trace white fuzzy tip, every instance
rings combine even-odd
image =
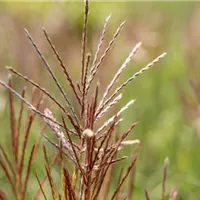
[[[125,145],[129,145],[140,144],[140,140],[136,139],[137,140],[130,140],[124,141],[120,144]]]
[[[93,131],[89,129],[85,129],[83,132],[83,135],[88,137],[92,137],[95,136],[94,132]]]
[[[107,21],[111,18],[112,14],[110,14],[110,15],[106,17],[106,21]]]
[[[166,157],[164,162],[164,166],[168,166],[169,164],[169,159],[170,158]]]
[[[163,54],[162,53],[160,57],[163,57],[167,55],[167,53],[165,51]]]
[[[136,48],[139,48],[142,44],[142,42],[139,42],[136,46]]]

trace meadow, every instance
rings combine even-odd
[[[149,193],[150,199],[161,199],[164,160],[168,157],[169,163],[166,184],[166,193],[170,192],[171,188],[176,188],[179,200],[200,200],[200,172],[199,167],[200,161],[199,150],[200,144],[199,97],[199,66],[200,30],[199,26],[200,12],[199,2],[90,2],[90,8],[88,22],[87,52],[90,52],[93,58],[106,17],[111,14],[107,32],[102,46],[104,50],[121,22],[126,21],[119,37],[98,71],[94,86],[99,82],[99,95],[103,95],[108,84],[136,44],[142,42],[141,46],[133,57],[117,83],[115,88],[120,85],[132,75],[164,52],[168,54],[146,72],[130,83],[128,87],[123,90],[123,97],[115,107],[98,122],[100,124],[111,116],[119,109],[132,99],[136,99],[133,105],[122,114],[123,119],[116,131],[119,135],[128,129],[131,123],[139,122],[132,132],[128,137],[129,141],[139,139],[141,143],[136,164],[134,168],[134,184],[132,185],[133,199],[145,199],[145,188]],[[84,2],[64,2],[54,1],[50,2],[24,3],[0,2],[0,65],[0,79],[7,83],[10,72],[5,66],[11,66],[21,73],[38,83],[49,91],[64,105],[64,101],[49,74],[25,34],[24,29],[25,27],[37,43],[69,97],[75,111],[79,113],[79,107],[59,65],[43,33],[43,27],[47,30],[67,69],[75,83],[80,80],[81,68],[81,45],[84,14]],[[0,143],[13,161],[12,149],[8,90],[0,86]],[[39,149],[31,166],[31,171],[25,199],[31,199],[39,187],[34,172],[42,179],[45,175],[45,161],[41,144],[45,144],[48,151],[48,159],[52,158],[57,150],[42,137]],[[44,122],[36,115],[36,118],[31,128],[24,165],[27,165],[32,145],[37,141],[44,126]],[[126,168],[129,164],[133,146],[128,146],[119,152],[119,156],[129,156],[128,160],[117,163],[113,170],[113,179],[111,183],[111,192],[114,192],[120,172],[119,167]],[[35,93],[35,99],[30,99],[34,91],[31,85],[12,74],[13,87],[19,94],[26,85],[26,96],[33,104],[37,104],[41,93]],[[10,199],[14,198],[10,185],[2,169],[0,169],[0,187]],[[45,96],[40,111],[49,108],[53,113],[54,117],[60,119],[60,109]],[[60,166],[55,163],[51,173],[58,191],[60,187]],[[26,130],[27,116],[31,114],[25,106],[25,111],[30,113],[24,115],[21,121],[21,131]],[[13,98],[16,113],[20,113],[21,100]],[[54,141],[58,140],[47,127],[44,132]],[[47,183],[44,189],[51,199],[50,188]],[[129,191],[130,185],[125,181],[124,191]],[[71,169],[71,163],[66,160],[66,165]],[[23,137],[21,133],[21,142]]]

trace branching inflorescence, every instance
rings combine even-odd
[[[67,94],[56,77],[47,61],[36,43],[27,30],[25,32],[29,40],[54,82],[66,104],[62,105],[53,95],[40,85],[11,67],[6,67],[10,72],[34,86],[41,94],[45,95],[49,98],[57,105],[61,112],[61,121],[56,120],[52,112],[49,108],[45,108],[43,113],[38,109],[39,104],[35,106],[30,102],[25,99],[25,93],[24,89],[21,95],[12,88],[11,81],[8,85],[0,80],[0,84],[9,90],[11,114],[12,142],[13,152],[15,163],[14,167],[7,157],[6,153],[0,145],[5,161],[9,166],[9,171],[4,165],[3,161],[0,163],[6,174],[11,184],[14,193],[18,200],[24,199],[26,190],[28,177],[30,172],[30,167],[37,147],[33,146],[30,157],[25,181],[22,185],[21,175],[23,167],[24,157],[19,162],[18,155],[18,140],[20,131],[21,117],[25,103],[33,113],[28,116],[29,121],[23,145],[24,154],[31,125],[33,119],[36,114],[41,118],[57,137],[59,142],[54,142],[41,130],[41,136],[58,150],[58,153],[53,160],[49,163],[45,146],[43,147],[46,164],[46,169],[47,177],[41,182],[36,173],[36,177],[40,187],[34,199],[39,199],[41,192],[46,200],[47,199],[43,187],[46,179],[48,178],[50,185],[53,199],[86,200],[94,200],[99,199],[100,195],[104,192],[103,196],[107,199],[131,199],[132,192],[128,192],[128,196],[123,196],[120,192],[124,182],[127,178],[135,164],[137,159],[137,153],[141,143],[138,139],[134,140],[125,140],[137,124],[137,122],[132,123],[127,131],[116,137],[115,132],[118,125],[122,120],[121,113],[130,108],[135,100],[131,100],[111,117],[105,121],[102,125],[98,125],[97,121],[114,106],[119,103],[119,101],[122,97],[122,90],[138,76],[153,66],[167,54],[163,53],[139,71],[134,74],[119,86],[112,92],[122,74],[142,44],[141,42],[134,47],[108,85],[102,97],[99,96],[99,83],[95,84],[95,78],[99,69],[124,27],[125,22],[121,23],[114,34],[111,40],[101,55],[100,53],[111,15],[106,18],[102,33],[93,60],[91,55],[87,51],[87,30],[89,2],[85,0],[85,10],[82,40],[81,73],[79,84],[74,83],[61,57],[53,44],[46,30],[43,28],[44,35],[53,52],[78,104],[80,112],[76,113],[69,99]],[[124,156],[120,157],[117,156],[118,151],[128,145],[136,145],[129,165],[125,173],[120,175],[118,183],[112,195],[107,187],[104,191],[102,186],[111,179],[111,172],[114,164],[121,162],[128,158]],[[57,193],[51,175],[51,168],[53,164],[59,156],[61,160],[62,194]],[[21,109],[17,126],[14,112],[13,95],[16,95],[21,101]],[[72,172],[65,166],[63,161],[65,158],[71,160],[75,170]],[[92,92],[92,84],[97,85]],[[149,199],[148,192],[146,191],[146,199]],[[12,180],[12,173],[16,180]],[[92,97],[88,94],[93,92]],[[70,127],[67,126],[70,122]]]

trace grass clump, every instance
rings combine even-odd
[[[138,123],[136,122],[131,123],[129,128],[123,134],[117,134],[116,130],[122,121],[121,114],[131,106],[136,101],[132,99],[116,112],[109,118],[104,117],[113,107],[117,105],[122,97],[122,90],[138,76],[153,66],[167,54],[165,53],[160,55],[147,65],[118,86],[117,83],[121,75],[128,65],[131,60],[142,44],[140,41],[132,50],[112,79],[106,88],[102,96],[100,96],[100,92],[101,86],[96,78],[100,68],[105,60],[124,27],[125,21],[120,24],[106,48],[102,51],[102,47],[111,15],[106,18],[102,33],[94,57],[92,57],[87,48],[87,29],[89,9],[89,2],[85,0],[85,9],[82,40],[81,57],[80,80],[77,84],[73,81],[61,57],[52,42],[46,30],[43,28],[44,35],[54,54],[74,96],[74,100],[79,106],[79,112],[76,112],[67,94],[52,70],[48,62],[32,37],[26,29],[25,32],[29,40],[51,77],[65,102],[64,106],[54,96],[39,84],[19,72],[11,67],[6,67],[9,71],[32,85],[35,89],[32,95],[32,102],[25,99],[25,88],[20,95],[13,88],[11,77],[8,84],[0,80],[0,84],[9,90],[9,99],[11,130],[11,137],[12,157],[9,157],[4,148],[0,145],[2,158],[0,164],[7,177],[13,193],[17,200],[22,200],[26,199],[26,193],[31,170],[31,166],[34,161],[35,154],[37,153],[42,138],[53,146],[56,150],[55,156],[50,162],[48,158],[48,150],[44,144],[42,148],[44,155],[46,175],[42,181],[35,171],[36,180],[38,181],[39,188],[32,199],[39,200],[42,194],[44,199],[49,199],[44,189],[45,184],[48,179],[50,186],[52,197],[55,200],[61,199],[66,200],[93,200],[105,198],[113,200],[120,199],[132,199],[134,186],[135,167],[141,142],[137,139],[133,140],[128,140],[127,138]],[[40,136],[37,143],[32,146],[26,167],[25,168],[24,161],[32,123],[37,114],[45,124],[40,132]],[[128,158],[125,156],[118,156],[118,152],[128,145],[133,145],[133,151],[130,157],[130,162],[126,169],[121,170],[115,189],[111,188],[112,179],[114,166]],[[61,120],[57,120],[50,108],[39,108],[44,94],[60,109],[60,116]],[[166,161],[164,166],[162,190],[162,199],[176,200],[177,196],[177,192],[174,188],[167,197],[165,186],[168,162]],[[56,161],[60,164],[61,186],[61,192],[56,190],[56,186],[51,171]],[[25,132],[22,141],[22,151],[19,153],[19,146],[22,120],[22,116],[24,112],[24,105],[27,105],[30,110],[27,116],[27,120]],[[20,111],[17,118],[13,99],[13,95],[17,96],[21,101]],[[56,143],[43,132],[48,126],[58,139]],[[128,193],[123,193],[122,190],[124,184],[130,175]],[[7,199],[6,195],[1,188],[0,193],[3,199]],[[69,168],[65,163],[65,160],[70,160],[72,167]],[[147,189],[144,193],[147,200],[150,199]],[[33,103],[36,97],[38,103]]]

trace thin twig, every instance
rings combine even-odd
[[[70,86],[71,86],[73,92],[79,104],[81,104],[80,98],[77,93],[75,86],[72,79],[71,78],[68,71],[67,72],[66,67],[63,62],[62,59],[57,51],[50,38],[45,29],[44,27],[43,30],[43,31],[46,38],[52,50],[60,64],[60,66],[62,69],[68,81]]]
[[[162,185],[162,200],[165,200],[165,196],[166,186],[166,180],[168,167],[169,163],[169,159],[167,157],[164,162],[163,176]]]
[[[31,166],[34,158],[35,152],[35,145],[33,145],[31,151],[29,158],[28,165],[25,177],[25,181],[22,189],[22,200],[26,199],[25,198],[25,196],[27,188],[28,178],[29,180]]]
[[[52,159],[51,163],[49,165],[50,170],[58,159],[59,157],[59,151]],[[41,191],[41,189],[39,188],[36,193],[35,198],[34,196],[34,200],[39,200],[40,195]],[[47,179],[47,176],[45,176],[41,182],[41,186],[44,187]]]
[[[112,161],[118,150],[119,146],[120,146],[122,141],[126,138],[137,124],[138,123],[133,123],[130,127],[121,137],[117,143],[116,147],[115,148],[111,153],[110,157],[109,155],[109,160]],[[111,164],[108,164],[105,169],[100,182],[96,192],[94,195],[93,200],[96,200],[100,191],[102,185],[106,174]]]
[[[39,179],[37,174],[35,172],[35,175],[39,185],[41,191],[45,200],[47,200],[46,194],[45,193],[43,189],[43,187]]]
[[[4,172],[10,184],[12,190],[16,198],[17,196],[17,195],[14,182],[12,179],[12,177],[9,172],[6,166],[3,162],[0,156],[0,165]]]
[[[93,61],[92,66],[90,72],[90,74],[92,74],[94,69],[95,69],[96,64],[98,56],[100,52],[104,39],[108,26],[109,21],[111,17],[111,13],[109,16],[107,16],[105,21],[101,36],[99,40],[99,41],[95,55]]]
[[[116,31],[112,39],[109,43],[103,54],[100,59],[98,63],[96,64],[94,69],[92,73],[89,77],[88,83],[86,91],[87,94],[88,92],[88,91],[95,76],[101,64],[104,60],[106,56],[112,48],[112,47],[116,40],[123,28],[125,23],[125,22],[126,21],[122,22]]]
[[[115,115],[112,117],[103,124],[96,132],[97,135],[99,133],[106,127],[114,120],[115,116]],[[123,112],[129,108],[129,106],[131,106],[135,101],[136,100],[132,100],[128,102],[125,106],[120,109],[120,111],[118,111],[116,115],[117,115],[117,117]]]
[[[147,190],[145,190],[145,198],[146,200],[150,200],[149,194]]]
[[[35,117],[36,113],[32,113],[34,114],[30,113],[32,114],[28,115],[27,120],[27,124],[24,135],[22,147],[21,158],[19,168],[19,173],[21,178],[22,170],[23,172],[24,161],[26,150],[27,145],[29,136],[30,135],[30,131],[33,121]],[[41,95],[38,102],[36,106],[36,109],[38,109],[40,105],[42,99],[42,95]],[[34,99],[34,94],[33,97]]]
[[[37,88],[50,98],[53,102],[57,104],[59,108],[62,108],[60,109],[64,112],[66,112],[64,107],[49,93],[46,89],[42,87],[38,84],[36,83],[28,77],[23,75],[13,68],[9,66],[5,67],[13,73],[20,78],[21,78],[28,82]]]
[[[122,185],[126,179],[130,172],[133,166],[134,166],[137,159],[138,158],[134,156],[134,157],[131,162],[131,163],[128,168],[124,176],[118,185],[111,199],[111,200],[115,200],[114,199],[116,195],[119,191]]]
[[[86,67],[84,76],[83,85],[82,100],[81,106],[82,104],[81,109],[81,116],[82,118],[85,110],[85,101],[86,97],[87,93],[86,95],[86,90],[87,78],[89,65],[91,56],[89,53],[87,56]]]
[[[11,134],[12,138],[11,136],[12,142],[12,150],[15,163],[15,167],[17,171],[18,161],[18,145],[17,147],[18,141],[17,135],[16,122],[16,117],[14,105],[13,94],[10,90],[9,93],[9,99],[10,115],[10,120]],[[10,88],[13,88],[13,85],[11,76],[9,76],[9,79],[8,84]]]
[[[97,116],[99,112],[100,113],[103,108],[116,96],[121,90],[131,82],[138,76],[142,74],[144,72],[151,68],[155,64],[167,54],[165,53],[163,53],[151,62],[148,64],[143,68],[139,71],[137,72],[131,77],[118,87],[110,97],[106,100],[105,100],[104,104],[100,105],[102,106],[97,109],[97,114],[96,114]]]
[[[122,98],[122,94],[120,93],[118,96],[113,99],[114,100],[110,102],[107,107],[106,107],[101,111],[97,117],[95,117],[95,120],[97,120],[103,116],[113,105],[117,104],[120,99]]]
[[[58,125],[62,127],[62,124],[58,122],[53,120],[50,118],[46,116],[38,110],[24,98],[14,90],[6,84],[0,80],[0,84],[6,88],[14,94],[22,101],[28,106],[28,108],[36,113],[41,117],[43,118],[43,117],[51,121],[52,121]]]
[[[24,108],[24,103],[25,102],[21,101],[20,108],[19,117],[18,118],[17,133],[17,138],[21,137],[20,136],[21,126],[22,119]],[[21,96],[24,98],[25,97],[26,87],[24,87],[22,91]],[[19,145],[18,143],[17,145]]]
[[[84,172],[80,163],[76,152],[72,141],[70,136],[67,130],[64,118],[63,117],[62,115],[62,119],[63,125],[64,127],[69,140],[69,144],[70,143],[76,160],[76,163],[82,175],[84,182],[85,183],[86,183],[85,176]]]
[[[61,93],[67,104],[67,105],[71,111],[77,123],[78,123],[78,119],[75,113],[74,109],[71,104],[66,94],[56,77],[50,67],[44,56],[41,52],[40,50],[27,30],[25,28],[25,32],[30,42],[33,46],[36,51],[41,59],[43,61],[44,65],[50,74],[59,90]]]
[[[127,66],[129,62],[130,62],[134,55],[140,47],[142,43],[141,42],[139,43],[133,48],[131,52],[122,65],[115,75],[110,83],[106,89],[106,90],[103,95],[103,97],[100,102],[99,105],[100,108],[101,106],[104,102],[109,93],[112,88],[116,83],[118,80],[120,76],[123,72]]]
[[[12,165],[11,161],[9,159],[7,154],[1,144],[0,145],[0,149],[3,155],[5,160],[9,167],[12,173],[12,176],[15,177],[15,171],[13,166]]]
[[[85,57],[87,42],[87,27],[88,21],[89,5],[89,1],[87,0],[85,0],[85,6],[84,19],[82,39],[82,54],[81,58],[82,66],[81,79],[81,83],[83,87],[84,82],[85,66]]]

